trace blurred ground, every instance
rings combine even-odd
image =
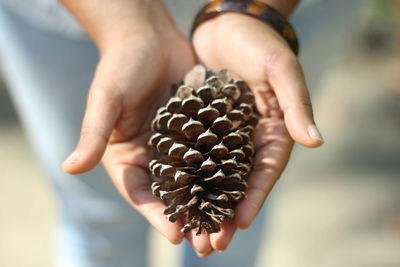
[[[49,186],[46,182],[23,134],[15,113],[5,92],[4,86],[1,86],[0,93],[0,214],[0,266],[5,267],[40,266],[44,267],[52,266],[53,242],[53,232],[55,224],[55,209]]]
[[[316,118],[327,142],[323,148],[312,150],[296,147],[289,166],[275,190],[271,202],[272,206],[270,230],[266,233],[263,258],[259,266],[287,267],[292,266],[303,267],[400,267],[400,143],[398,139],[400,135],[400,21],[398,1],[370,1],[370,5],[365,7],[349,47],[338,54],[319,79],[314,96]]]
[[[317,151],[296,147],[287,170],[278,184],[269,203],[272,208],[269,229],[265,235],[265,243],[261,248],[259,266],[286,267],[400,267],[400,259],[400,127],[400,14],[399,1],[364,1],[365,7],[360,17],[355,20],[354,31],[346,37],[347,46],[330,61],[320,76],[314,79],[313,101],[317,120],[326,140],[326,145]],[[25,140],[3,87],[0,91],[0,234],[2,241],[0,245],[0,267],[44,266],[52,266],[52,234],[55,223],[55,211],[50,190]],[[306,69],[307,75],[317,73],[318,63]],[[321,36],[320,43],[334,37],[335,32]],[[318,44],[312,48],[317,54]],[[314,62],[324,59],[314,58]]]

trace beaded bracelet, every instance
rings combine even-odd
[[[201,23],[222,13],[231,12],[235,12],[245,14],[258,19],[268,24],[281,34],[288,43],[290,47],[297,56],[298,52],[298,40],[295,32],[293,28],[286,18],[276,10],[265,3],[255,0],[211,0],[198,13],[194,21],[191,33],[193,34],[195,30]]]

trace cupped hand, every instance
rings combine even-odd
[[[252,174],[248,182],[247,197],[237,205],[234,221],[224,223],[221,233],[197,236],[193,233],[189,233],[187,237],[195,248],[200,256],[208,256],[215,250],[225,250],[229,244],[237,227],[243,229],[248,228],[256,216],[273,186],[283,171],[288,161],[293,145],[293,140],[307,147],[317,147],[323,144],[323,140],[316,127],[313,117],[310,99],[301,66],[285,40],[270,26],[254,18],[242,14],[232,13],[225,13],[205,22],[196,29],[193,38],[194,48],[200,62],[209,68],[216,70],[225,68],[246,81],[255,93],[257,106],[262,116],[253,137],[256,148],[255,163]]]
[[[150,188],[151,178],[148,169],[149,158],[147,144],[149,136],[150,122],[155,113],[155,109],[162,104],[170,94],[170,86],[181,79],[184,75],[195,63],[195,58],[190,43],[179,33],[167,15],[164,21],[158,17],[162,30],[152,28],[147,23],[146,30],[135,35],[121,36],[100,47],[101,57],[90,89],[79,142],[71,156],[63,163],[63,167],[66,172],[73,174],[83,173],[95,167],[101,159],[115,186],[126,200],[145,217],[159,231],[173,243],[180,243],[184,235],[180,232],[181,224],[168,222],[163,213],[165,206],[160,199],[152,195]]]

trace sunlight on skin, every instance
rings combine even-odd
[[[266,198],[288,162],[289,156],[293,146],[293,142],[287,131],[282,118],[265,118],[260,121],[253,138],[255,143],[256,149],[255,162],[251,176],[248,182],[247,196],[243,201],[239,203],[236,209],[236,217],[235,221],[238,227],[244,229],[248,228],[262,206]]]
[[[259,123],[253,136],[256,150],[255,161],[252,173],[248,182],[249,187],[246,192],[246,198],[241,201],[235,209],[236,213],[234,220],[224,222],[220,233],[217,233],[196,237],[193,230],[187,238],[192,245],[198,251],[208,251],[200,255],[203,257],[211,255],[213,250],[217,250],[221,251],[226,250],[233,237],[237,227],[244,229],[248,228],[257,215],[270,191],[284,169],[286,165],[293,146],[293,141],[284,125],[283,114],[280,110],[278,105],[272,105],[269,103],[277,103],[275,95],[272,91],[268,91],[262,101],[265,114],[269,114],[270,118],[262,118]],[[209,235],[209,240],[204,237]]]
[[[235,209],[236,213],[234,220],[228,223],[242,229],[248,228],[256,216],[273,186],[280,176],[288,161],[293,145],[292,137],[299,143],[308,147],[317,147],[323,144],[322,136],[318,138],[312,113],[308,90],[300,63],[283,38],[273,29],[257,19],[233,13],[225,13],[205,22],[196,29],[193,38],[193,44],[199,60],[208,67],[214,70],[226,68],[247,82],[255,94],[257,107],[261,114],[261,118],[253,136],[256,152],[253,170],[248,182],[247,197],[240,202]],[[234,231],[211,234],[213,240],[231,240]],[[235,35],[225,29],[235,28]],[[196,243],[195,248],[204,245]],[[211,242],[212,245],[219,242]]]
[[[159,28],[149,29],[155,33],[142,36],[134,35],[115,47],[114,38],[100,46],[101,58],[91,88],[82,129],[82,135],[71,160],[66,160],[63,165],[65,171],[72,174],[82,173],[94,167],[105,151],[102,161],[115,185],[125,199],[148,219],[150,223],[173,243],[180,243],[185,236],[180,232],[182,222],[172,223],[165,218],[163,211],[166,207],[159,198],[152,195],[150,187],[152,180],[148,168],[147,139],[150,133],[150,120],[156,109],[170,93],[169,86],[182,78],[187,71],[199,61],[214,70],[226,68],[246,80],[255,93],[257,105],[262,117],[253,137],[256,149],[254,170],[248,182],[247,197],[237,205],[235,219],[224,223],[221,232],[209,235],[194,236],[192,232],[186,235],[189,241],[200,256],[208,256],[215,250],[223,250],[227,248],[237,228],[247,228],[255,218],[265,199],[286,165],[293,143],[286,126],[294,139],[301,144],[312,147],[321,145],[323,141],[310,135],[306,128],[314,123],[303,73],[299,64],[283,38],[275,31],[264,23],[249,17],[238,14],[227,14],[206,22],[197,29],[193,40],[194,50],[172,24],[166,10],[155,8],[161,12],[160,19],[167,30],[160,33]],[[87,28],[97,24],[98,19],[95,13],[81,13],[80,2],[72,1],[70,8],[80,14],[82,22],[88,22]],[[128,24],[136,25],[135,17],[127,16]],[[157,1],[148,1],[149,5],[162,5]],[[225,29],[235,28],[234,36]],[[284,117],[281,108],[286,112]],[[91,33],[96,36],[96,30]]]
[[[240,202],[236,209],[235,220],[223,222],[220,233],[196,235],[194,230],[185,235],[190,244],[194,247],[199,257],[206,257],[212,254],[214,250],[222,251],[227,249],[232,239],[237,227],[244,229],[248,228],[262,206],[266,197],[286,165],[293,143],[286,129],[283,119],[283,113],[279,111],[279,106],[269,103],[277,103],[273,92],[267,91],[263,100],[263,109],[269,116],[274,113],[274,117],[261,119],[253,137],[256,149],[255,162],[252,174],[248,182],[247,197]],[[150,188],[152,180],[147,166],[150,159],[147,147],[147,138],[151,134],[147,131],[140,136],[123,142],[110,142],[103,158],[103,163],[113,179],[114,184],[129,203],[146,217],[152,225],[172,242],[176,244],[181,242],[184,236],[180,231],[183,224],[179,221],[175,223],[169,222],[162,211],[167,207],[160,199],[152,194]],[[149,128],[149,120],[144,128]]]

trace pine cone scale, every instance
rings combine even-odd
[[[154,133],[148,142],[156,151],[156,159],[151,161],[149,165],[151,171],[158,180],[152,184],[152,192],[166,203],[167,207],[164,212],[168,219],[173,222],[179,219],[185,222],[181,232],[187,232],[193,229],[197,229],[197,235],[203,231],[214,233],[220,231],[221,221],[233,218],[235,204],[244,198],[247,185],[246,181],[250,173],[253,160],[254,148],[251,139],[251,135],[258,121],[258,117],[255,106],[254,97],[247,84],[240,80],[233,81],[229,73],[225,70],[215,73],[205,70],[202,66],[198,66],[186,76],[185,81],[177,90],[174,96],[170,98],[166,105],[158,109],[157,114],[152,123]]]

